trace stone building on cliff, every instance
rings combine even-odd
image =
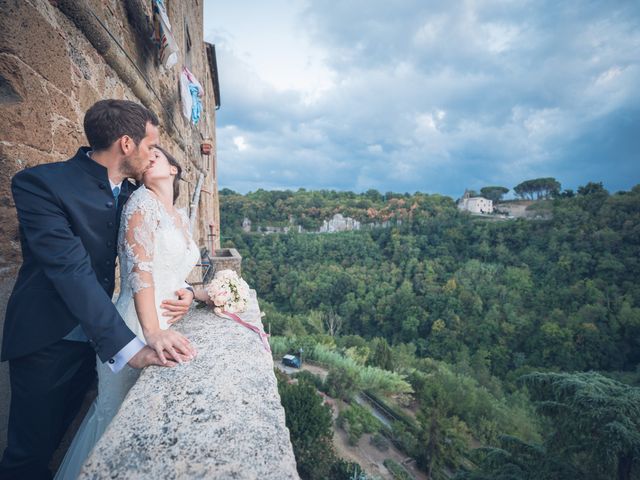
[[[18,170],[44,163],[67,160],[86,142],[82,126],[85,111],[98,100],[108,98],[128,99],[145,105],[158,115],[161,125],[161,143],[183,166],[183,180],[178,206],[185,207],[192,218],[193,233],[197,244],[210,250],[219,248],[219,211],[216,176],[215,114],[220,102],[215,49],[203,39],[203,0],[158,1],[144,0],[0,0],[0,178],[0,332],[8,298],[21,262],[16,214],[10,189],[11,178]],[[4,446],[8,389],[0,388],[0,452]],[[5,385],[6,363],[0,366],[0,386]],[[167,45],[161,58],[159,45]],[[195,96],[191,95],[191,86],[197,86]],[[166,11],[157,8],[166,4]]]
[[[489,214],[493,212],[494,208],[492,200],[479,196],[471,196],[468,190],[466,190],[463,196],[457,203],[458,210],[469,212],[473,214]]]

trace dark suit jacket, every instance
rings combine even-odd
[[[23,263],[7,306],[1,360],[14,359],[36,351],[61,339],[79,324],[102,361],[107,361],[131,341],[134,335],[121,318],[111,300],[114,286],[117,235],[122,206],[136,187],[127,181],[123,181],[116,210],[106,168],[91,160],[85,153],[90,150],[84,146],[68,161],[41,165],[18,172],[12,179],[12,190],[18,215]]]

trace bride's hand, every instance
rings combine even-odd
[[[167,322],[168,324],[172,324],[182,319],[189,309],[194,297],[194,295],[192,291],[185,289],[179,289],[176,293],[178,300],[164,300],[160,307],[166,311],[163,314],[164,317],[168,317]]]
[[[163,364],[167,364],[168,361],[172,359],[179,363],[187,362],[194,359],[197,353],[195,349],[186,337],[175,331],[171,330],[162,330],[158,328],[157,330],[148,331],[144,331],[144,335],[148,345],[155,351]],[[167,359],[165,351],[169,354],[169,360]]]

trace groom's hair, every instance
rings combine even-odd
[[[155,113],[140,104],[126,100],[108,99],[96,102],[86,113],[84,119],[84,127],[85,133],[92,150],[98,151],[107,149],[117,140],[126,134],[132,138],[136,145],[146,136],[146,126],[148,122],[155,126],[160,125]]]

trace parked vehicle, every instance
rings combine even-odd
[[[284,355],[282,359],[282,363],[283,365],[295,368],[300,368],[302,363],[300,357],[295,355],[287,354],[289,355]]]

